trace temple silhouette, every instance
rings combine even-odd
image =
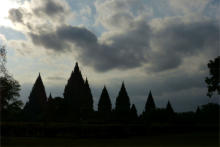
[[[132,104],[126,89],[125,83],[123,81],[115,102],[112,102],[106,86],[104,85],[98,101],[98,110],[93,109],[94,103],[88,79],[84,79],[77,62],[64,88],[63,97],[57,97],[52,95],[51,93],[47,96],[40,72],[33,86],[29,96],[29,99],[21,111],[5,121],[9,123],[1,123],[1,135],[11,137],[15,136],[20,137],[28,136],[29,137],[96,137],[116,137],[139,136],[143,136],[163,134],[187,133],[194,132],[198,133],[202,130],[204,132],[216,132],[217,128],[219,128],[219,115],[220,107],[218,104],[210,103],[198,107],[196,112],[191,111],[187,112],[175,112],[169,100],[165,108],[158,108],[155,103],[151,90],[146,98],[145,106],[142,113],[138,116],[135,104]],[[115,103],[115,108],[112,107],[112,103]]]
[[[151,114],[156,111],[156,107],[151,91],[149,93],[148,99],[147,99],[144,112],[139,116],[138,116],[135,104],[131,104],[124,82],[122,82],[121,88],[116,99],[115,106],[114,110],[112,107],[112,103],[105,85],[103,89],[98,102],[98,109],[96,112],[93,107],[93,98],[87,77],[84,81],[82,74],[80,70],[77,61],[74,68],[71,74],[64,89],[63,98],[59,97],[52,98],[51,92],[47,98],[45,89],[40,73],[35,82],[29,96],[29,101],[25,105],[23,111],[23,118],[27,121],[50,121],[73,122],[94,121],[109,122],[107,121],[126,122],[134,122],[140,119],[144,120]],[[163,110],[170,115],[175,113],[169,101],[166,109]]]
[[[45,89],[40,73],[37,78],[30,93],[29,98],[17,120],[24,122],[58,122],[62,123],[83,124],[143,124],[148,125],[157,123],[162,125],[167,124],[173,126],[179,124],[185,124],[212,123],[218,122],[217,118],[220,108],[218,104],[209,104],[198,107],[196,112],[175,112],[172,106],[169,100],[165,108],[158,108],[155,103],[151,90],[146,98],[144,110],[138,116],[137,110],[135,104],[131,104],[130,98],[127,92],[126,87],[124,82],[122,82],[121,87],[116,98],[116,102],[112,102],[110,97],[106,86],[104,86],[100,95],[98,102],[98,109],[94,111],[94,105],[93,96],[90,88],[88,78],[84,79],[80,70],[78,63],[76,62],[74,69],[71,74],[64,88],[63,97],[53,97],[51,92],[47,98]],[[112,103],[115,103],[115,108],[112,107]]]

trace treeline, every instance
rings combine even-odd
[[[47,97],[44,85],[40,74],[34,84],[29,96],[29,100],[21,111],[14,116],[4,116],[4,121],[11,121],[34,122],[62,122],[85,123],[96,123],[94,124],[107,123],[109,124],[114,123],[151,123],[155,122],[162,123],[188,123],[203,122],[207,123],[214,122],[214,123],[218,122],[218,117],[220,108],[218,104],[208,104],[198,108],[196,112],[176,113],[173,109],[171,103],[168,101],[166,108],[157,108],[156,106],[151,92],[150,91],[147,99],[144,110],[142,114],[138,115],[135,105],[130,103],[130,99],[127,93],[124,82],[123,82],[120,90],[116,99],[115,106],[113,110],[111,100],[109,96],[107,88],[104,86],[98,102],[98,109],[96,112],[93,107],[93,97],[90,88],[89,84],[88,79],[84,80],[81,73],[77,62],[74,69],[64,89],[63,98],[59,97],[53,98],[51,94]]]

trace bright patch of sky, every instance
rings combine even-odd
[[[0,26],[0,34],[3,34],[7,40],[26,40],[26,38],[24,34],[9,27]]]

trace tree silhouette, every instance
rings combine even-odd
[[[80,120],[81,118],[80,114],[81,110],[81,103],[83,95],[84,87],[84,81],[81,72],[79,68],[78,63],[76,63],[75,66],[74,70],[71,75],[64,90],[64,99],[66,107],[66,111],[67,119],[71,121],[74,120]]]
[[[4,76],[8,75],[7,69],[5,63],[6,65],[7,60],[6,56],[7,52],[5,46],[1,46],[0,44],[0,76],[2,77],[6,77]]]
[[[200,116],[202,120],[201,120],[204,124],[204,122],[207,123],[214,123],[219,125],[219,121],[220,123],[219,119],[220,105],[215,103],[209,103],[201,106]]]
[[[29,101],[26,104],[24,108],[25,115],[27,116],[27,119],[35,121],[39,121],[40,120],[45,119],[46,107],[47,102],[47,98],[44,85],[42,80],[41,77],[40,72],[39,75],[33,87],[29,97]]]
[[[1,114],[0,119],[7,120],[14,120],[18,113],[19,114],[21,110],[21,106],[23,105],[22,101],[17,99],[20,95],[19,93],[20,89],[20,85],[19,82],[14,79],[8,72],[5,63],[6,65],[7,60],[6,59],[6,49],[5,47],[0,45],[0,116]]]
[[[98,104],[98,112],[101,118],[102,119],[107,120],[111,119],[109,118],[112,111],[112,106],[110,98],[107,90],[105,86],[104,87],[101,94]]]
[[[136,108],[134,104],[133,103],[130,111],[130,117],[132,121],[137,121],[137,119],[138,117]]]
[[[115,110],[116,118],[119,120],[127,120],[129,119],[130,105],[130,100],[125,87],[124,82],[123,82],[120,90],[118,95],[116,99],[116,105]]]
[[[208,87],[208,91],[207,96],[212,97],[212,96],[215,91],[219,92],[217,93],[220,94],[220,75],[219,77],[220,73],[220,56],[218,56],[218,57],[213,60],[215,61],[210,60],[210,62],[208,64],[209,71],[210,75],[210,77],[206,77],[205,82],[206,82]]]
[[[21,113],[21,106],[23,105],[22,101],[21,101],[16,98],[20,96],[19,92],[20,90],[20,84],[10,76],[6,76],[8,77],[0,77],[0,113],[2,116],[2,120],[13,120],[15,116],[13,115],[17,115],[20,111]]]

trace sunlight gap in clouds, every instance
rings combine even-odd
[[[18,8],[20,5],[19,1],[15,0],[1,0],[0,9],[0,26],[12,27],[13,26],[12,22],[8,19],[8,11],[13,8]]]

